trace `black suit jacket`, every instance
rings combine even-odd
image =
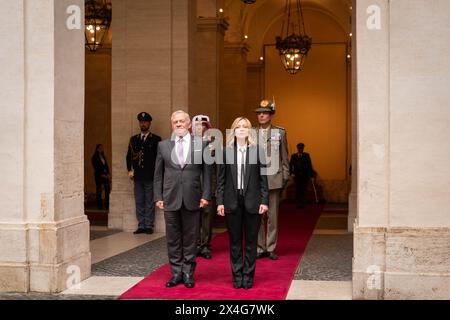
[[[144,143],[141,142],[140,134],[135,135],[130,138],[126,160],[127,167],[128,171],[134,170],[134,180],[141,181],[153,181],[154,170],[158,144],[161,140],[161,138],[155,134],[149,133]]]
[[[97,152],[92,156],[91,160],[94,170],[94,174],[96,182],[96,183],[104,180],[108,180],[109,179],[102,178],[102,175],[109,175],[110,173],[109,167],[107,162],[106,157],[104,157],[105,163],[102,162],[100,157],[98,153]]]
[[[250,146],[247,150],[244,183],[244,203],[247,212],[254,214],[259,214],[259,208],[261,204],[269,205],[269,195],[267,177],[261,170],[265,161],[261,161],[260,155],[256,146]],[[227,147],[224,151],[224,156],[223,158],[225,163],[218,166],[217,201],[217,205],[224,205],[226,213],[232,213],[237,210],[238,200],[237,177],[237,148]]]
[[[159,143],[154,175],[154,201],[164,201],[164,211],[178,211],[183,204],[190,211],[194,211],[199,210],[200,199],[210,200],[211,196],[211,165],[208,165],[202,161],[202,156],[207,144],[200,139],[196,141],[192,137],[187,162],[183,167],[181,167],[176,156],[174,156],[175,144],[173,140],[167,139]]]
[[[314,177],[315,173],[313,169],[311,159],[309,154],[304,152],[301,157],[296,153],[291,156],[290,165],[290,173],[295,175],[295,180],[300,181],[307,182],[310,178]]]

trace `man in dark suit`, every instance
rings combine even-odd
[[[138,222],[138,227],[134,234],[146,233],[147,234],[152,234],[154,230],[155,212],[153,197],[153,178],[155,163],[158,142],[162,139],[149,131],[152,119],[151,115],[145,112],[140,112],[137,117],[140,127],[141,133],[133,136],[130,138],[126,160],[129,177],[134,180],[134,190],[136,209],[136,214]]]
[[[308,182],[315,176],[315,172],[313,169],[311,159],[309,154],[304,152],[304,144],[300,142],[297,146],[297,153],[292,155],[290,161],[290,174],[295,176],[294,177],[296,192],[296,203],[297,207],[302,208],[306,205],[306,193]]]
[[[210,166],[205,164],[202,158],[204,149],[207,145],[200,139],[194,139],[190,133],[191,123],[189,114],[183,111],[177,111],[172,114],[171,121],[173,133],[171,138],[159,143],[155,167],[154,188],[154,198],[156,202],[156,206],[164,211],[169,262],[172,274],[172,278],[166,283],[166,287],[173,287],[183,282],[188,289],[194,287],[194,273],[196,265],[197,246],[200,224],[200,209],[206,207],[210,201],[211,179],[211,173]]]

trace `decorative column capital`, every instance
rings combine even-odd
[[[224,36],[225,35],[225,31],[228,29],[229,25],[228,21],[226,19],[217,17],[198,17],[197,20],[197,31],[200,32],[217,32]]]
[[[225,53],[232,54],[242,54],[246,55],[249,51],[249,45],[245,42],[229,42],[225,41],[224,47]]]
[[[247,63],[247,69],[254,70],[260,70],[264,68],[264,63],[262,62],[251,62]]]

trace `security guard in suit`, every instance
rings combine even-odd
[[[136,214],[138,222],[138,228],[133,234],[138,234],[142,233],[151,234],[154,232],[155,208],[153,198],[153,180],[158,144],[162,138],[150,132],[150,128],[152,119],[151,115],[146,112],[140,112],[137,117],[140,127],[141,133],[135,135],[130,138],[126,160],[129,177],[134,180],[134,190],[136,209]]]
[[[286,186],[289,178],[289,164],[286,131],[284,128],[272,125],[272,119],[275,113],[275,102],[270,100],[262,100],[259,108],[255,110],[257,114],[259,126],[256,128],[258,139],[258,143],[263,147],[266,152],[267,166],[267,175],[269,190],[269,209],[266,216],[264,216],[258,235],[258,251],[257,258],[267,257],[273,260],[279,259],[275,252],[278,235],[278,213],[280,198],[282,191]]]

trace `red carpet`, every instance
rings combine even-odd
[[[194,289],[188,289],[182,284],[172,288],[166,288],[165,284],[171,276],[168,263],[153,272],[140,282],[123,294],[118,299],[182,299],[205,300],[285,300],[292,280],[297,267],[312,233],[322,208],[322,205],[312,205],[303,210],[296,209],[294,205],[286,203],[280,207],[279,226],[279,237],[276,251],[279,256],[278,260],[271,260],[267,258],[258,259],[253,288],[248,290],[242,289],[234,289],[232,283],[231,268],[229,258],[229,246],[227,233],[220,234],[214,237],[212,243],[212,259],[208,260],[201,258],[197,258],[197,266],[194,278],[196,282]]]

